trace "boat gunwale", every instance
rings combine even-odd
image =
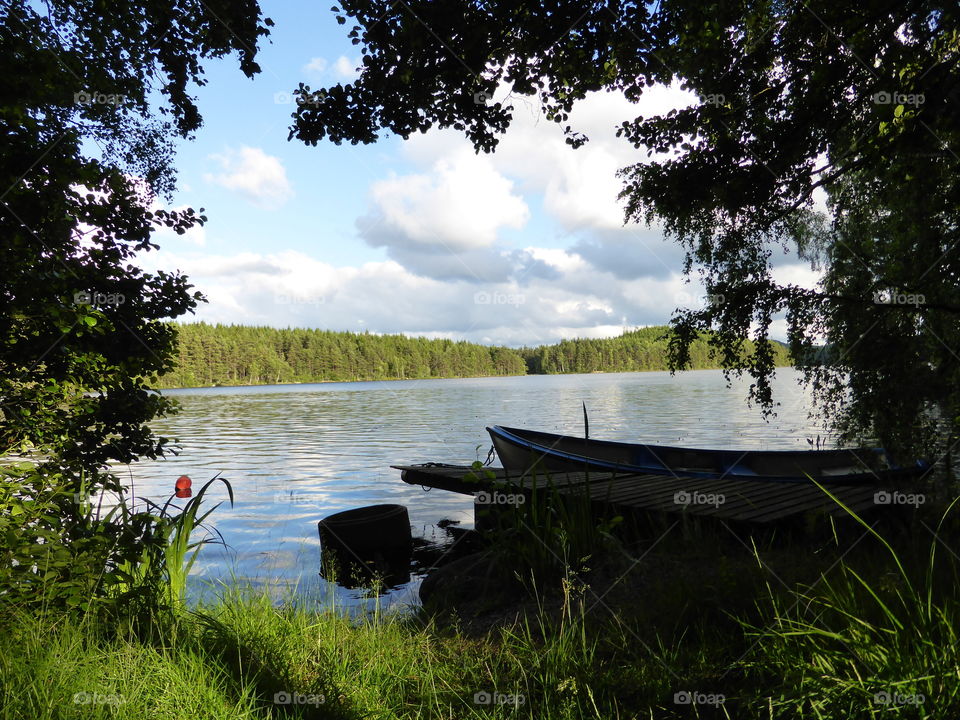
[[[516,431],[565,440],[573,440],[620,448],[639,447],[718,455],[722,458],[736,456],[737,464],[750,455],[769,456],[783,458],[795,457],[801,458],[808,454],[813,457],[823,458],[825,454],[841,456],[845,452],[853,453],[858,460],[865,450],[879,456],[886,454],[882,448],[866,448],[843,450],[747,450],[743,451],[702,449],[593,439],[495,425],[486,428],[496,446],[497,438],[519,449],[537,453],[546,458],[552,458],[574,463],[605,472],[624,473],[648,473],[701,478],[728,478],[778,483],[785,482],[793,483],[813,481],[810,475],[798,474],[779,475],[745,474],[735,472],[732,467],[722,471],[700,470],[670,467],[661,461],[661,467],[630,465],[578,454],[539,443],[519,435]],[[816,476],[820,482],[833,485],[837,484],[871,482],[916,473],[921,468],[900,468],[896,467],[875,469],[865,466],[861,472]]]

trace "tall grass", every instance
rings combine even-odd
[[[540,581],[563,578],[571,569],[578,571],[588,571],[591,559],[616,554],[620,544],[612,532],[623,520],[622,516],[597,517],[597,509],[605,506],[603,496],[591,496],[591,479],[588,471],[577,484],[558,486],[550,473],[536,466],[531,473],[525,474],[515,485],[509,478],[494,488],[499,490],[525,493],[526,501],[509,510],[485,510],[498,513],[497,523],[498,537],[494,544],[507,566],[514,567]]]
[[[14,635],[0,637],[0,717],[36,720],[81,717],[144,718],[443,718],[536,718],[546,720],[617,717],[617,701],[612,691],[622,673],[617,664],[598,669],[598,637],[587,631],[585,613],[573,593],[563,622],[557,626],[547,613],[475,638],[411,615],[375,611],[353,617],[334,608],[278,606],[265,594],[231,590],[216,603],[182,614],[178,634],[165,644],[146,644],[113,633],[98,624],[50,623],[25,615]],[[306,699],[302,704],[276,702],[282,696]]]
[[[383,612],[376,604],[368,613],[352,614],[329,604],[293,599],[283,604],[265,593],[227,589],[217,602],[179,611],[177,633],[147,643],[113,631],[92,616],[82,623],[24,614],[0,640],[0,718],[39,720],[82,717],[143,718],[533,718],[551,720],[575,718],[785,718],[954,717],[959,690],[955,630],[960,619],[956,577],[941,568],[935,588],[923,584],[902,552],[896,555],[906,575],[865,575],[859,564],[870,568],[868,554],[840,566],[823,581],[791,593],[769,589],[745,633],[684,617],[679,600],[696,590],[695,578],[674,578],[677,595],[659,598],[659,613],[675,608],[675,618],[649,615],[642,597],[613,604],[615,613],[592,611],[592,597],[582,578],[570,572],[562,580],[560,613],[538,595],[538,605],[517,620],[477,634],[412,613]],[[674,693],[686,689],[726,693],[726,703],[717,708],[673,703]],[[897,698],[924,693],[924,704],[878,705],[872,695],[880,691]],[[744,586],[733,585],[721,594],[696,600],[723,608],[732,604]],[[279,694],[318,701],[297,705],[274,702]],[[659,595],[671,586],[670,577],[646,589]],[[737,658],[754,639],[761,643],[738,662]]]
[[[156,646],[118,635],[91,616],[81,622],[71,619],[23,614],[0,637],[0,717],[12,720],[54,720],[80,718],[193,718],[199,720],[236,720],[265,717],[257,711],[259,703],[253,688],[243,686],[198,646]]]
[[[160,577],[159,587],[154,589],[170,607],[178,607],[182,604],[186,586],[186,580],[202,546],[209,543],[224,543],[219,531],[213,530],[217,537],[207,537],[197,541],[192,540],[193,533],[221,504],[216,504],[200,514],[200,507],[207,492],[213,483],[220,481],[226,487],[231,507],[234,503],[233,487],[228,481],[218,475],[204,484],[196,494],[176,513],[171,511],[174,496],[170,496],[162,506],[147,500],[149,508],[157,512],[154,516],[156,543],[145,550],[141,556],[126,563],[123,568],[130,577],[132,585],[148,582],[150,578]],[[126,503],[122,502],[119,506],[124,520],[128,519],[132,514]]]
[[[939,537],[956,500],[945,509],[925,551],[919,552],[907,541],[898,548],[853,511],[847,510],[877,544],[878,551],[849,561],[842,558],[832,573],[821,575],[820,581],[785,594],[768,587],[763,616],[768,618],[766,626],[744,623],[748,635],[757,642],[744,667],[757,681],[771,683],[770,691],[753,698],[758,705],[766,705],[776,717],[793,718],[874,717],[953,718],[960,709],[960,577],[960,557]]]
[[[599,580],[585,569],[626,550],[611,534],[611,521],[598,522],[590,511],[587,485],[574,492],[543,483],[523,512],[508,518],[504,538],[515,541],[499,552],[512,571],[525,576],[530,594],[517,617],[504,616],[481,631],[418,611],[386,612],[376,602],[367,610],[349,613],[330,598],[293,595],[280,603],[267,592],[225,586],[218,600],[190,607],[183,600],[186,577],[203,541],[190,537],[210,514],[199,509],[213,478],[180,510],[170,501],[146,514],[115,508],[115,519],[133,524],[153,520],[156,533],[149,554],[124,567],[122,593],[158,586],[160,615],[144,619],[152,632],[121,632],[111,615],[22,611],[0,632],[0,719],[49,720],[81,717],[255,719],[298,718],[367,719],[534,718],[538,720],[728,718],[956,718],[960,705],[960,558],[950,553],[948,538],[960,535],[949,522],[952,503],[933,524],[931,542],[917,545],[908,534],[884,534],[851,512],[867,539],[838,560],[811,561],[809,549],[795,539],[778,550],[780,563],[804,559],[803,585],[769,567],[768,548],[749,550],[720,529],[697,525],[636,558],[643,572],[610,590],[589,586]],[[676,702],[678,690],[725,694],[720,705]]]
[[[117,504],[103,514],[100,508],[84,507],[85,516],[83,520],[94,534],[109,528],[120,530],[108,555],[110,559],[102,571],[104,588],[99,610],[108,614],[119,632],[169,633],[174,631],[179,611],[183,608],[187,577],[202,546],[212,542],[222,543],[223,539],[215,529],[213,535],[193,540],[194,533],[217,507],[219,503],[200,513],[201,506],[210,487],[219,480],[226,487],[231,506],[234,500],[232,487],[226,479],[215,476],[201,487],[182,508],[176,508],[173,494],[161,505],[146,499],[146,511],[135,511],[126,496],[121,495]]]

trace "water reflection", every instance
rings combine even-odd
[[[237,504],[224,503],[207,521],[222,533],[229,547],[204,546],[190,580],[195,593],[203,581],[233,581],[330,597],[347,604],[364,602],[362,591],[328,584],[322,577],[317,520],[338,511],[374,504],[395,503],[407,506],[413,527],[436,535],[438,521],[448,518],[472,528],[472,498],[436,490],[429,492],[402,483],[390,465],[434,461],[465,463],[484,458],[490,445],[484,426],[502,424],[575,434],[582,434],[582,401],[589,407],[591,437],[689,446],[764,449],[807,449],[806,440],[824,431],[807,417],[808,402],[793,370],[781,371],[774,383],[779,415],[769,424],[744,402],[748,383],[736,381],[729,389],[720,371],[695,371],[671,377],[667,372],[300,385],[163,391],[181,402],[183,413],[154,423],[157,433],[178,440],[182,453],[162,461],[147,461],[129,466],[129,477],[139,495],[166,500],[178,476],[188,474],[199,487],[218,472],[232,483]],[[415,574],[386,595],[390,602],[414,601],[419,578]],[[211,488],[208,503],[226,499],[222,487]]]

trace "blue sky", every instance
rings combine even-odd
[[[360,55],[325,4],[263,2],[262,8],[276,24],[257,58],[263,72],[250,81],[239,70],[234,57],[207,63],[208,84],[196,91],[204,125],[193,140],[177,143],[178,191],[170,206],[205,208],[209,223],[183,237],[159,231],[155,239],[162,248],[141,258],[145,269],[181,269],[209,299],[195,317],[206,321],[413,334],[512,345],[552,342],[564,337],[599,337],[619,334],[624,327],[666,323],[677,306],[697,305],[703,292],[680,276],[683,253],[654,227],[623,226],[615,170],[646,156],[615,137],[614,126],[639,114],[656,114],[696,101],[678,88],[658,88],[633,107],[617,94],[596,94],[576,107],[570,123],[592,139],[585,147],[573,151],[528,98],[514,98],[516,122],[493,155],[476,155],[464,139],[451,131],[432,131],[405,141],[389,135],[373,146],[321,144],[314,148],[287,139],[292,110],[291,92],[301,81],[316,88],[354,79]],[[816,276],[789,256],[778,269],[780,278],[810,286]]]

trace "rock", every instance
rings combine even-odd
[[[508,602],[515,598],[517,593],[516,583],[508,569],[502,567],[498,555],[490,550],[483,550],[458,559],[438,568],[425,577],[420,586],[419,594],[424,607],[436,609],[456,609],[470,613]]]

